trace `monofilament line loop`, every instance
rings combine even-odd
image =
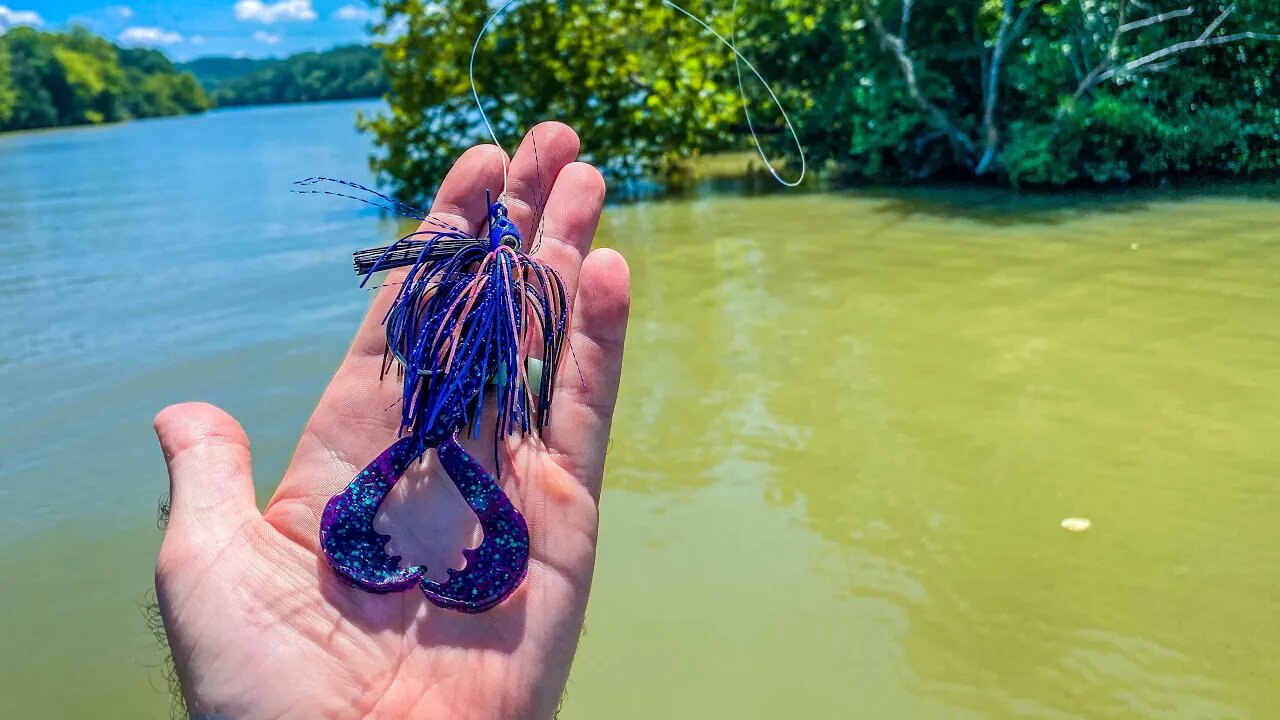
[[[494,145],[501,151],[503,149],[489,120],[479,97],[474,76],[474,65],[477,52],[484,36],[494,21],[512,5],[520,0],[508,0],[503,5],[490,15],[477,35],[470,55],[468,71],[470,85],[474,100],[483,123],[491,138]],[[502,193],[498,198],[505,200],[508,187],[508,162],[505,151],[501,153],[503,185]]]
[[[765,79],[750,61],[737,50],[735,43],[725,38],[704,21],[670,0],[663,0],[663,4],[668,6],[692,20],[712,35],[733,53],[738,76],[739,89],[745,117],[753,142],[765,165],[775,180],[787,187],[796,187],[803,181],[807,168],[803,147],[796,131],[781,102]],[[800,174],[793,182],[783,178],[766,155],[763,146],[755,129],[749,112],[745,89],[743,84],[739,62],[746,65],[751,72],[761,83],[778,109],[795,144],[800,160]],[[737,0],[734,0],[733,10],[734,22],[734,35],[736,39],[737,9]]]

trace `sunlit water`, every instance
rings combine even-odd
[[[634,274],[633,319],[603,503],[598,578],[562,718],[1268,718],[1280,716],[1280,234],[1280,201],[1222,196],[1025,199],[973,192],[703,198],[609,208],[598,240],[627,254]],[[357,203],[290,195],[288,182],[317,172],[367,180],[368,141],[350,129],[355,103],[245,110],[109,127],[0,137],[0,502],[0,718],[157,717],[168,709],[157,650],[141,614],[160,537],[153,520],[166,480],[148,421],[167,402],[205,398],[241,419],[253,440],[260,497],[266,498],[368,299],[351,281],[349,251],[381,241],[394,227]],[[1089,532],[1070,534],[1058,525],[1068,515],[1092,519]]]

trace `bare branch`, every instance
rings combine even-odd
[[[1118,75],[1133,72],[1149,64],[1188,50],[1221,45],[1247,40],[1280,41],[1280,34],[1267,34],[1248,31],[1212,38],[1187,41],[1166,47],[1118,67],[1108,70],[1100,75],[1097,82],[1103,82]]]
[[[901,17],[899,31],[899,36],[905,38],[907,34],[914,2],[914,0],[902,0]],[[905,40],[904,45],[905,48]]]
[[[1236,10],[1236,5],[1232,4],[1217,17],[1204,31],[1198,39],[1202,41],[1208,38],[1217,30],[1230,14]]]
[[[914,142],[915,151],[917,154],[921,153],[926,146],[935,140],[946,137],[946,133],[939,130],[933,130],[916,138]]]
[[[1000,73],[1008,43],[1008,37],[1014,21],[1014,0],[1003,0],[1001,18],[986,75],[982,84],[984,99],[983,123],[985,138],[984,151],[975,171],[979,175],[985,174],[995,159],[999,136],[995,123],[995,114],[1000,86]]]
[[[1122,75],[1143,72],[1153,73],[1165,70],[1172,64],[1169,58],[1190,50],[1228,44],[1245,40],[1280,41],[1280,35],[1247,31],[1215,37],[1210,37],[1236,9],[1234,3],[1215,18],[1195,40],[1188,40],[1172,44],[1138,58],[1117,66],[1120,37],[1128,31],[1191,14],[1193,8],[1170,12],[1133,22],[1126,22],[1125,16],[1127,2],[1121,1],[1119,24],[1113,36],[1111,45],[1106,57],[1102,60],[1080,81],[1069,100],[1060,107],[1054,122],[1055,133],[1076,102],[1094,86]]]
[[[951,119],[940,107],[933,103],[924,95],[919,86],[915,63],[908,54],[902,38],[889,32],[873,3],[869,2],[864,5],[864,11],[881,41],[882,45],[894,55],[907,86],[908,93],[916,104],[929,118],[934,127],[946,134],[953,146],[966,161],[972,163],[975,152],[974,143]]]
[[[1193,6],[1189,6],[1181,10],[1171,11],[1121,25],[1119,29],[1119,33],[1124,33],[1161,23],[1174,19],[1188,16],[1194,14],[1195,10]]]
[[[1153,63],[1145,66],[1134,71],[1135,74],[1142,73],[1155,74],[1163,71],[1176,64],[1177,60],[1175,58],[1163,62]]]
[[[1061,105],[1056,115],[1052,128],[1052,134],[1056,135],[1070,110],[1085,93],[1100,81],[1099,77],[1109,69],[1119,55],[1119,44],[1126,21],[1129,4],[1127,0],[1121,0],[1118,12],[1118,24],[1103,58],[1091,68],[1084,78],[1079,81],[1076,88],[1067,102]],[[1087,24],[1089,16],[1086,11],[1084,18]]]
[[[985,73],[982,85],[984,100],[983,125],[985,138],[983,155],[974,171],[980,175],[985,174],[996,160],[999,151],[1000,135],[996,122],[996,112],[999,100],[1002,71],[1008,49],[1025,30],[1032,12],[1048,0],[1034,0],[1015,16],[1015,0],[1004,0],[1001,19],[992,51],[990,61],[984,69]]]

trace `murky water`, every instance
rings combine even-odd
[[[606,481],[596,588],[562,718],[1268,718],[1280,715],[1280,304],[1280,200],[1226,196],[1018,199],[983,192],[718,197],[610,208],[599,241],[624,251],[634,271],[634,308],[622,394]],[[350,130],[354,103],[237,111],[111,127],[0,137],[0,436],[0,717],[157,717],[167,706],[157,651],[141,614],[160,537],[153,516],[166,481],[148,421],[163,404],[197,397],[221,404],[242,421],[254,442],[260,497],[266,498],[367,301],[349,279],[348,252],[387,235],[392,227],[359,205],[289,195],[287,182],[316,172],[367,180],[367,141]],[[1064,516],[1090,517],[1093,529],[1074,535],[1058,526]]]

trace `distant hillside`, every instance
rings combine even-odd
[[[367,46],[349,45],[322,52],[306,52],[275,60],[259,60],[225,57],[201,58],[179,65],[179,69],[192,73],[204,88],[214,105],[224,106],[306,102],[380,96],[388,89],[380,51]]]
[[[206,92],[211,92],[220,85],[230,80],[245,76],[257,68],[270,61],[257,59],[229,57],[205,57],[178,64],[181,69],[194,75]]]

